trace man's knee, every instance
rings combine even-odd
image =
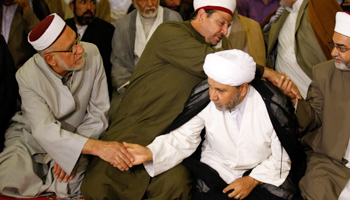
[[[190,172],[186,167],[180,164],[175,167],[153,178],[152,179],[149,186],[147,190],[147,194],[146,194],[148,198],[156,200],[161,199],[190,199],[193,182],[192,174]]]

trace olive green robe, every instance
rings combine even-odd
[[[130,81],[131,82],[126,91],[109,129],[101,140],[136,143],[145,146],[151,143],[155,137],[161,134],[183,109],[185,103],[193,87],[198,83],[207,78],[202,67],[206,54],[215,52],[201,35],[187,22],[165,22],[159,26],[150,39],[135,69]],[[81,189],[85,199],[112,199],[135,200],[142,199],[146,192],[149,199],[188,199],[191,186],[190,172],[181,164],[170,170],[152,179],[144,169],[143,165],[135,166],[128,171],[123,172],[97,157],[95,157],[88,167]],[[152,180],[165,179],[156,186],[152,185]],[[157,195],[164,190],[167,196],[160,196],[156,198],[150,198]],[[152,191],[147,187],[153,187]]]

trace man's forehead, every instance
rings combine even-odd
[[[217,10],[216,10],[208,17],[210,17],[214,15],[215,17],[219,17],[229,22],[233,21],[232,20],[232,16],[229,14],[223,11]]]
[[[337,32],[334,32],[333,39],[334,42],[339,43],[345,43],[350,44],[350,37]]]
[[[135,0],[136,2],[141,3],[147,2],[149,0]],[[159,0],[152,0],[150,1],[158,3]]]

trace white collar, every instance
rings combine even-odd
[[[291,12],[289,13],[295,12],[299,12],[301,5],[302,4],[304,0],[297,0],[292,6],[292,8],[288,7],[285,7],[287,11]]]

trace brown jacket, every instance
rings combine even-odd
[[[296,115],[300,125],[300,132],[306,134],[302,139],[303,145],[309,147],[306,152],[308,156],[307,170],[305,175],[300,182],[300,187],[303,195],[309,199],[315,199],[319,200],[326,199],[337,199],[346,184],[350,178],[350,169],[344,166],[347,161],[343,159],[347,148],[350,135],[350,103],[350,96],[349,92],[350,82],[350,71],[342,71],[336,68],[334,64],[334,59],[315,66],[313,70],[313,79],[309,88],[306,101],[302,100],[298,102]]]

